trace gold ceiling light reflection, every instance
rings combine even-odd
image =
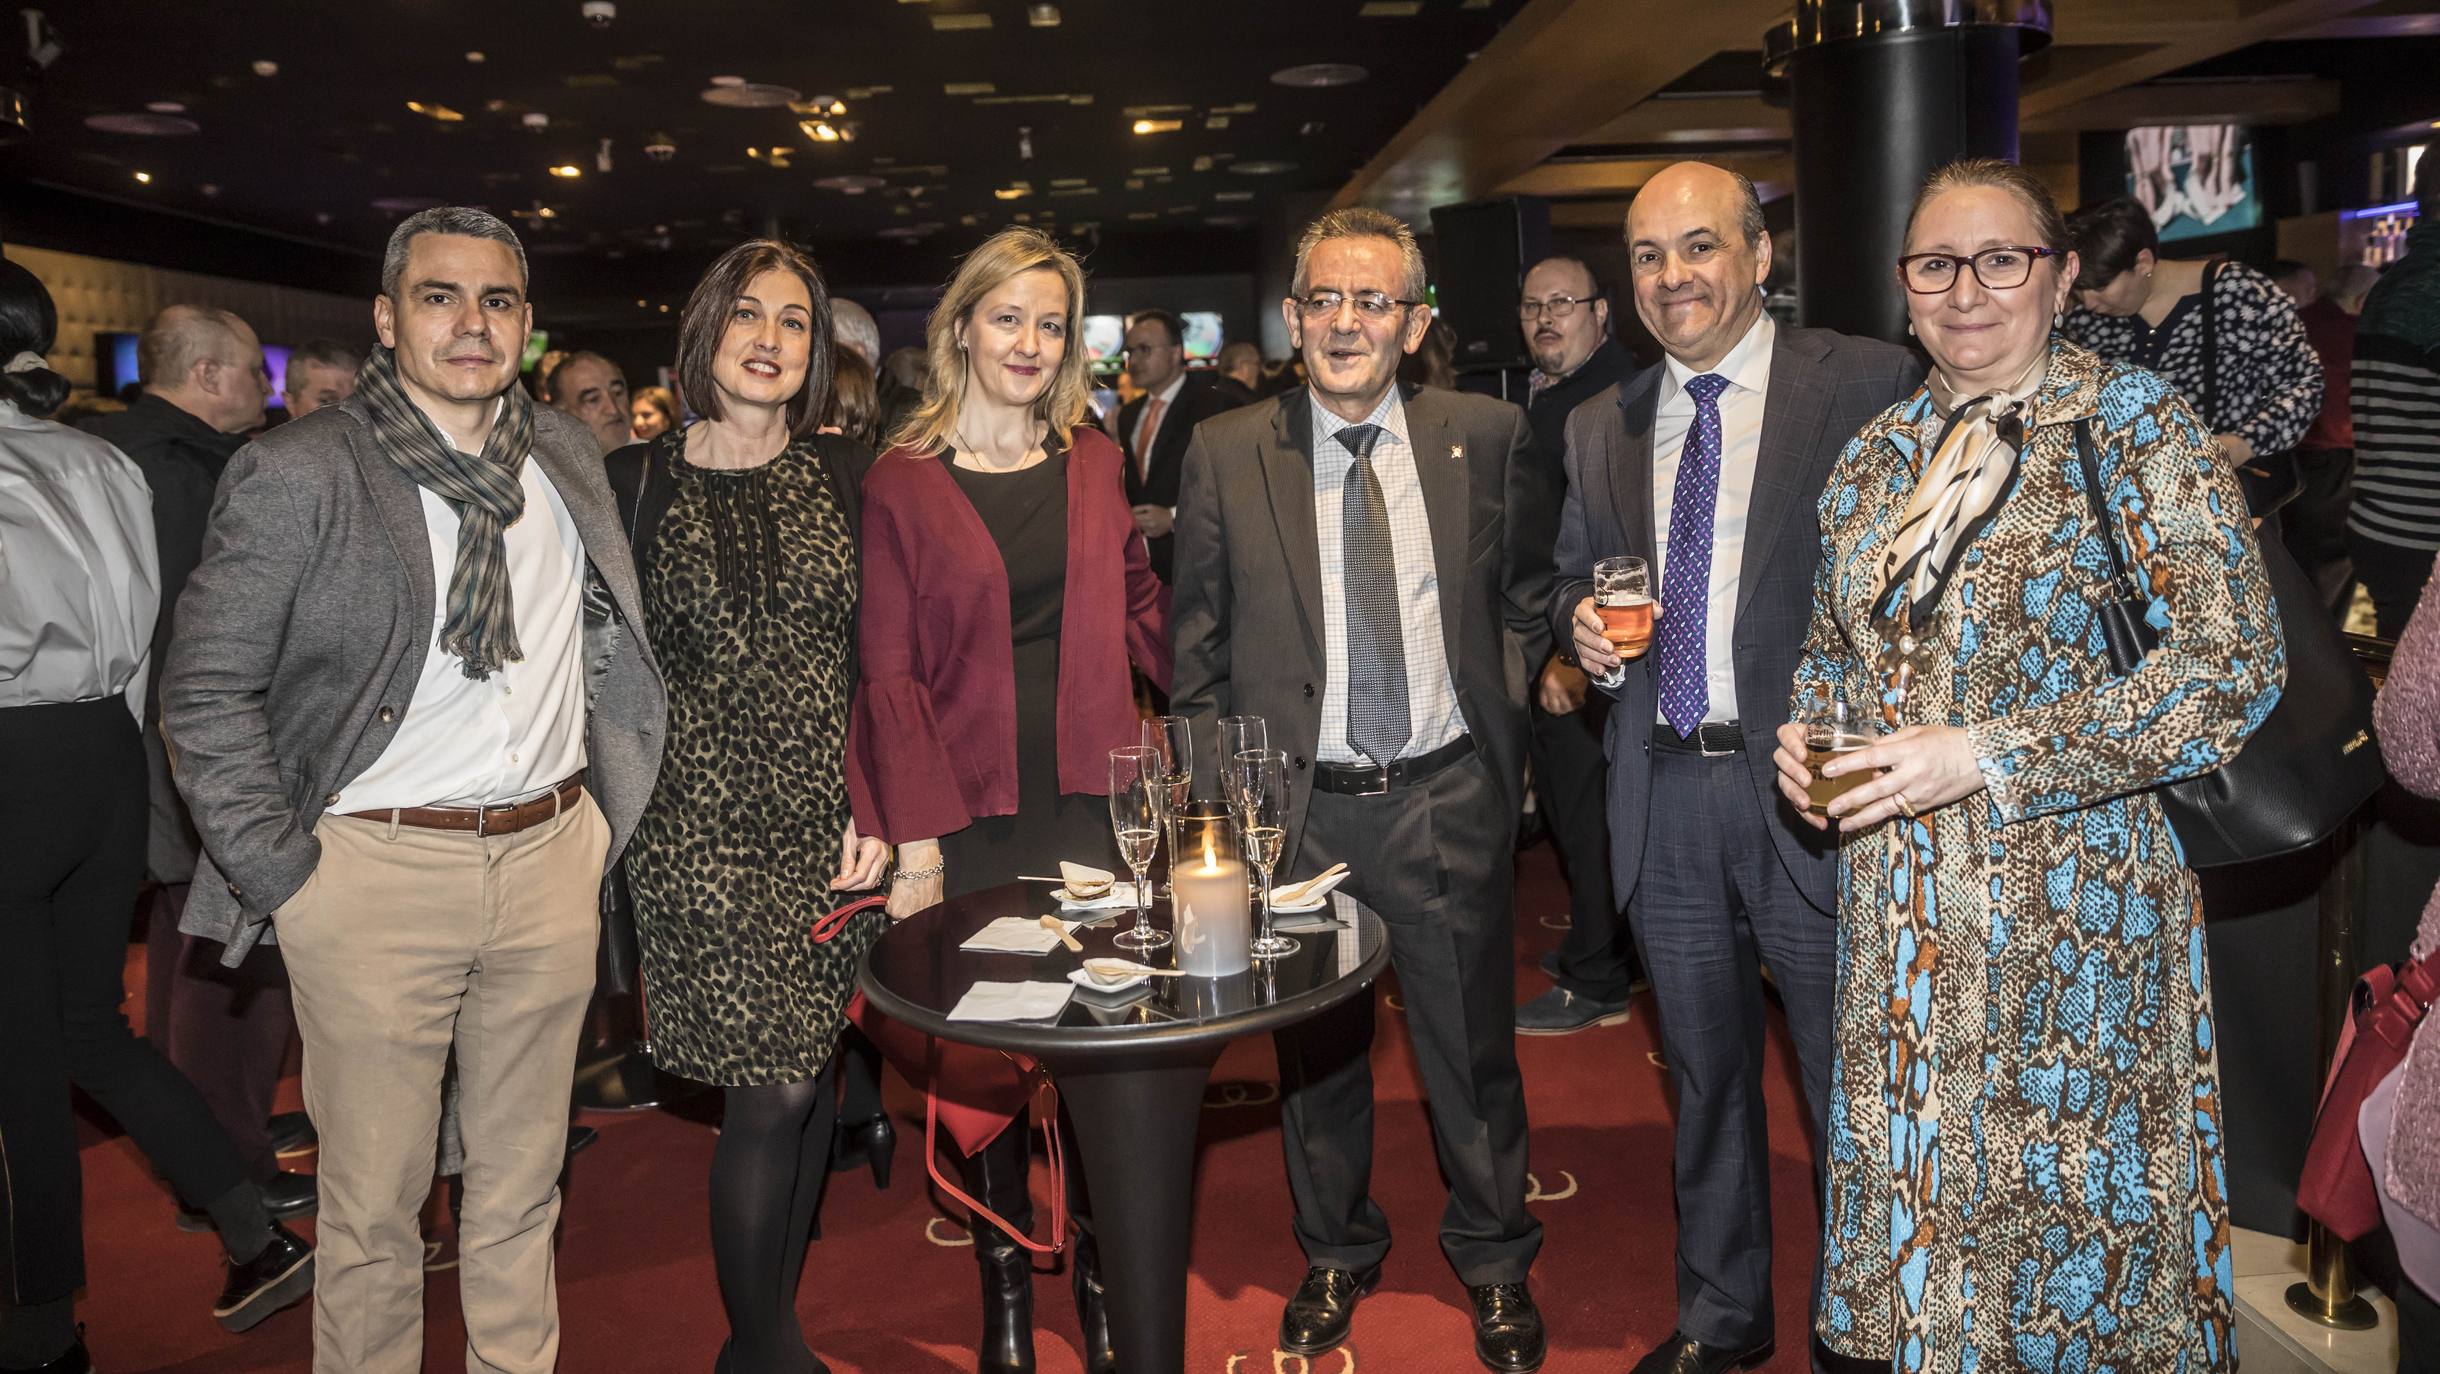
[[[575,179],[581,177],[582,169],[574,164],[559,164],[551,166],[548,170],[551,176],[562,179]]]
[[[413,112],[443,123],[462,122],[465,117],[461,112],[442,104],[411,100],[406,103],[406,108]]]
[[[1021,199],[1031,194],[1031,187],[1024,183],[1018,183],[1005,187],[995,188],[993,192],[995,198],[1004,201],[1012,201]]]
[[[1179,131],[1182,122],[1174,118],[1161,119],[1149,118],[1142,118],[1134,121],[1131,127],[1134,134],[1147,135]]]
[[[140,170],[133,173],[134,180],[141,184],[150,184],[152,180],[152,176],[149,172]]]

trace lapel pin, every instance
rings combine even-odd
[[[1450,460],[1463,460],[1465,453],[1463,443],[1455,443],[1450,446]]]

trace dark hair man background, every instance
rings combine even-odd
[[[318,337],[294,348],[289,356],[280,388],[284,406],[290,420],[300,419],[316,410],[344,401],[353,393],[362,359],[361,353],[333,340]]]
[[[1129,375],[1142,393],[1118,412],[1117,435],[1125,455],[1128,495],[1139,528],[1147,538],[1153,570],[1165,583],[1172,578],[1173,534],[1182,462],[1194,429],[1201,421],[1236,407],[1237,402],[1220,393],[1210,375],[1187,372],[1181,319],[1170,311],[1152,310],[1137,314],[1125,334],[1125,353]]]
[[[620,368],[604,356],[586,350],[569,353],[550,373],[551,405],[582,422],[592,433],[603,454],[632,442],[628,385]]]
[[[1640,976],[1639,964],[1612,886],[1605,797],[1607,765],[1600,747],[1609,698],[1589,692],[1584,673],[1556,651],[1538,666],[1529,694],[1531,733],[1529,751],[1539,814],[1562,859],[1570,894],[1570,927],[1559,951],[1543,962],[1555,986],[1517,1008],[1517,1029],[1524,1034],[1557,1035],[1628,1019],[1630,988]],[[1527,410],[1535,439],[1530,475],[1532,496],[1521,516],[1525,537],[1553,548],[1567,488],[1565,446],[1568,417],[1576,408],[1627,379],[1635,362],[1611,334],[1610,301],[1588,264],[1574,257],[1553,256],[1531,266],[1520,288],[1518,323],[1534,362]]]

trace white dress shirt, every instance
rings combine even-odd
[[[1153,420],[1153,401],[1147,401],[1138,413],[1131,440],[1139,479],[1148,480],[1152,444],[1157,438],[1159,425],[1165,425],[1189,375],[1182,369],[1154,398],[1161,406],[1156,425],[1147,430],[1147,421]]]
[[[1765,312],[1712,371],[1730,384],[1717,397],[1722,429],[1720,477],[1714,519],[1706,620],[1707,721],[1723,723],[1737,719],[1733,641],[1748,513],[1753,492],[1775,334],[1773,319]],[[1695,403],[1685,384],[1698,374],[1673,357],[1665,359],[1653,439],[1653,511],[1656,542],[1651,574],[1656,603],[1665,584],[1673,498],[1684,448],[1695,418]]]
[[[1447,658],[1439,601],[1439,580],[1427,511],[1401,397],[1394,385],[1365,422],[1382,427],[1370,457],[1384,497],[1393,545],[1402,638],[1409,688],[1410,738],[1397,757],[1411,758],[1450,743],[1466,732]],[[1343,586],[1343,492],[1355,456],[1333,436],[1351,425],[1325,408],[1308,392],[1311,411],[1314,499],[1325,621],[1325,680],[1317,758],[1332,763],[1370,762],[1348,739],[1348,645]]]
[[[586,708],[582,656],[582,591],[587,570],[583,544],[566,506],[531,453],[520,469],[525,511],[506,531],[506,553],[516,632],[524,656],[480,682],[464,676],[462,659],[439,649],[460,522],[446,501],[419,487],[435,582],[433,619],[423,665],[399,730],[377,760],[346,787],[328,809],[339,814],[421,807],[479,807],[540,795],[586,765]]]
[[[143,722],[151,644],[159,602],[159,577],[150,488],[135,463],[107,442],[0,403],[0,708],[97,700],[122,694],[138,725]]]

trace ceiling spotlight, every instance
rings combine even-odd
[[[529,111],[521,116],[521,125],[531,131],[540,132],[546,130],[550,123],[550,116],[546,113],[538,111]]]
[[[464,55],[464,60],[471,64],[480,64],[486,61],[486,53],[479,50],[469,50]]]
[[[156,114],[173,115],[184,114],[188,108],[180,102],[163,100],[148,103],[145,109]]]
[[[445,105],[409,100],[405,105],[410,111],[444,123],[460,122],[465,118],[463,114]]]
[[[1004,201],[1012,201],[1024,198],[1030,194],[1030,189],[1021,185],[997,188],[993,192],[995,198]]]
[[[560,164],[551,166],[548,170],[550,175],[563,179],[576,179],[582,175],[582,169],[574,164]]]
[[[656,131],[642,149],[648,158],[657,162],[665,162],[673,158],[677,149],[675,143],[667,133]]]
[[[580,9],[581,15],[590,26],[597,28],[608,28],[617,18],[617,7],[613,0],[583,0]]]
[[[1051,3],[1033,3],[1028,6],[1027,14],[1029,26],[1040,28],[1051,28],[1061,25],[1062,17],[1058,5]]]
[[[1176,131],[1181,128],[1181,121],[1173,118],[1167,119],[1144,118],[1133,121],[1132,130],[1137,136]]]
[[[1368,70],[1362,66],[1346,63],[1318,62],[1289,67],[1273,73],[1269,78],[1272,83],[1290,87],[1323,88],[1347,85],[1363,81],[1369,76]]]
[[[259,77],[268,79],[276,76],[280,69],[279,65],[276,61],[266,60],[257,60],[251,63],[251,71]]]
[[[152,176],[149,172],[140,170],[133,173],[134,179],[141,184],[150,184],[152,180]]]

